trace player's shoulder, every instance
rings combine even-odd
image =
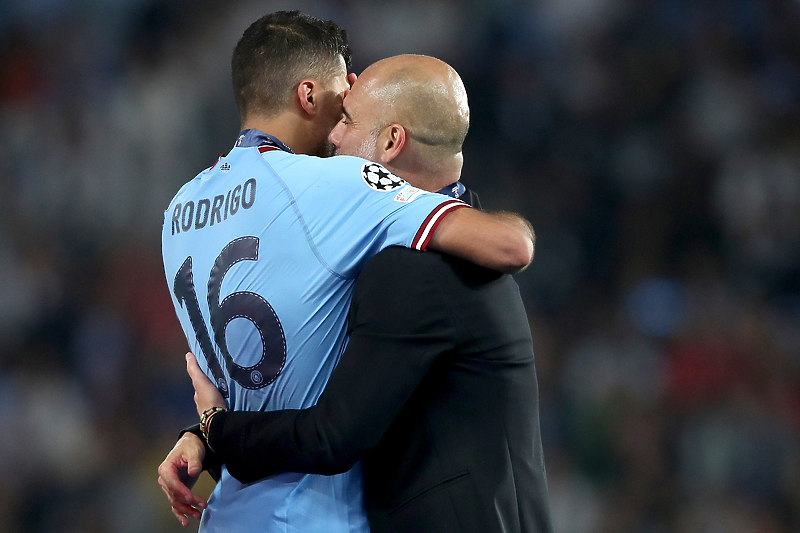
[[[304,155],[303,157],[311,164],[317,164],[324,168],[333,169],[340,169],[349,171],[358,169],[364,164],[370,162],[367,160],[359,157],[347,155],[337,155],[330,157],[321,157]]]
[[[184,201],[182,199],[192,195],[195,190],[199,187],[200,181],[208,172],[208,168],[198,174],[192,179],[186,182],[182,185],[171,199],[165,212],[170,212],[172,206],[178,202]]]
[[[327,178],[336,180],[339,185],[348,182],[360,188],[364,187],[365,191],[371,190],[381,192],[391,192],[401,188],[407,183],[403,179],[395,175],[382,165],[356,156],[340,155],[324,158],[302,155],[297,158],[298,167],[293,168],[287,167],[287,170],[308,173],[322,179]]]
[[[305,169],[314,168],[326,173],[343,172],[358,172],[363,165],[369,161],[353,156],[338,155],[330,157],[321,157],[303,154],[293,154],[281,153],[276,156],[271,152],[267,152],[261,156],[272,165],[278,164],[288,168]]]

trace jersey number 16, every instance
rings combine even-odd
[[[257,261],[259,238],[251,236],[236,239],[225,246],[216,259],[209,276],[207,300],[214,340],[224,360],[229,376],[245,389],[260,389],[272,383],[282,371],[286,358],[286,343],[282,326],[271,305],[262,297],[256,293],[248,291],[239,291],[231,293],[219,302],[220,290],[224,276],[233,265],[244,260]],[[175,276],[173,291],[179,303],[186,308],[194,332],[219,390],[224,397],[229,397],[228,385],[200,309],[193,280],[192,257],[188,256]],[[255,365],[248,367],[241,366],[234,362],[228,348],[226,338],[226,327],[235,318],[243,318],[250,321],[258,330],[262,343],[261,356]]]

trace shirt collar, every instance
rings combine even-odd
[[[286,152],[294,154],[292,150],[275,137],[255,129],[247,129],[240,132],[236,142],[235,147],[252,147],[271,146],[277,148]]]
[[[255,129],[247,129],[241,131],[236,142],[235,147],[252,147],[271,146],[293,154],[292,150],[275,137]],[[455,198],[459,198],[465,193],[466,188],[459,180],[437,191],[442,194]]]

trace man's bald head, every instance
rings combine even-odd
[[[332,130],[329,139],[341,154],[358,156],[379,162],[416,187],[436,191],[458,180],[463,164],[462,146],[469,126],[469,109],[464,85],[456,71],[446,63],[432,57],[416,55],[403,55],[384,59],[368,67],[355,82],[343,102],[343,119]]]
[[[378,129],[394,123],[401,124],[412,139],[442,154],[460,152],[469,126],[469,110],[465,88],[457,72],[446,63],[433,57],[417,55],[400,55],[379,61],[365,69],[360,78],[366,89],[365,96],[372,99],[381,111],[376,115],[379,123],[374,125]]]

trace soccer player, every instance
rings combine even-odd
[[[201,460],[225,462],[230,474],[246,483],[287,471],[328,474],[347,471],[362,457],[365,502],[372,532],[513,532],[552,533],[539,428],[535,366],[527,317],[514,279],[443,255],[390,247],[371,259],[357,280],[350,316],[350,341],[316,406],[307,409],[249,413],[217,412],[206,424],[208,455],[196,433],[186,433],[167,459],[165,473],[176,513],[192,513],[188,489],[179,486],[175,471],[190,464],[197,471]],[[341,151],[381,161],[387,168],[428,189],[451,188],[461,172],[461,146],[469,123],[465,92],[456,72],[442,61],[422,56],[400,56],[375,63],[363,72],[344,101],[345,118],[329,136]],[[221,396],[189,355],[186,363],[196,391],[198,411],[225,405]]]
[[[345,346],[346,315],[355,278],[370,257],[391,245],[446,251],[498,269],[516,270],[530,262],[533,244],[519,219],[486,215],[453,198],[417,190],[376,163],[353,157],[312,158],[334,152],[327,135],[342,116],[342,99],[355,77],[346,75],[350,53],[344,32],[334,25],[296,12],[278,12],[259,19],[244,32],[232,55],[232,79],[243,129],[231,151],[180,189],[165,212],[162,247],[165,272],[181,326],[204,371],[212,379],[231,410],[258,411],[313,406]],[[201,521],[201,531],[357,532],[366,530],[358,470],[334,476],[284,474],[252,484],[242,484],[224,469]]]

